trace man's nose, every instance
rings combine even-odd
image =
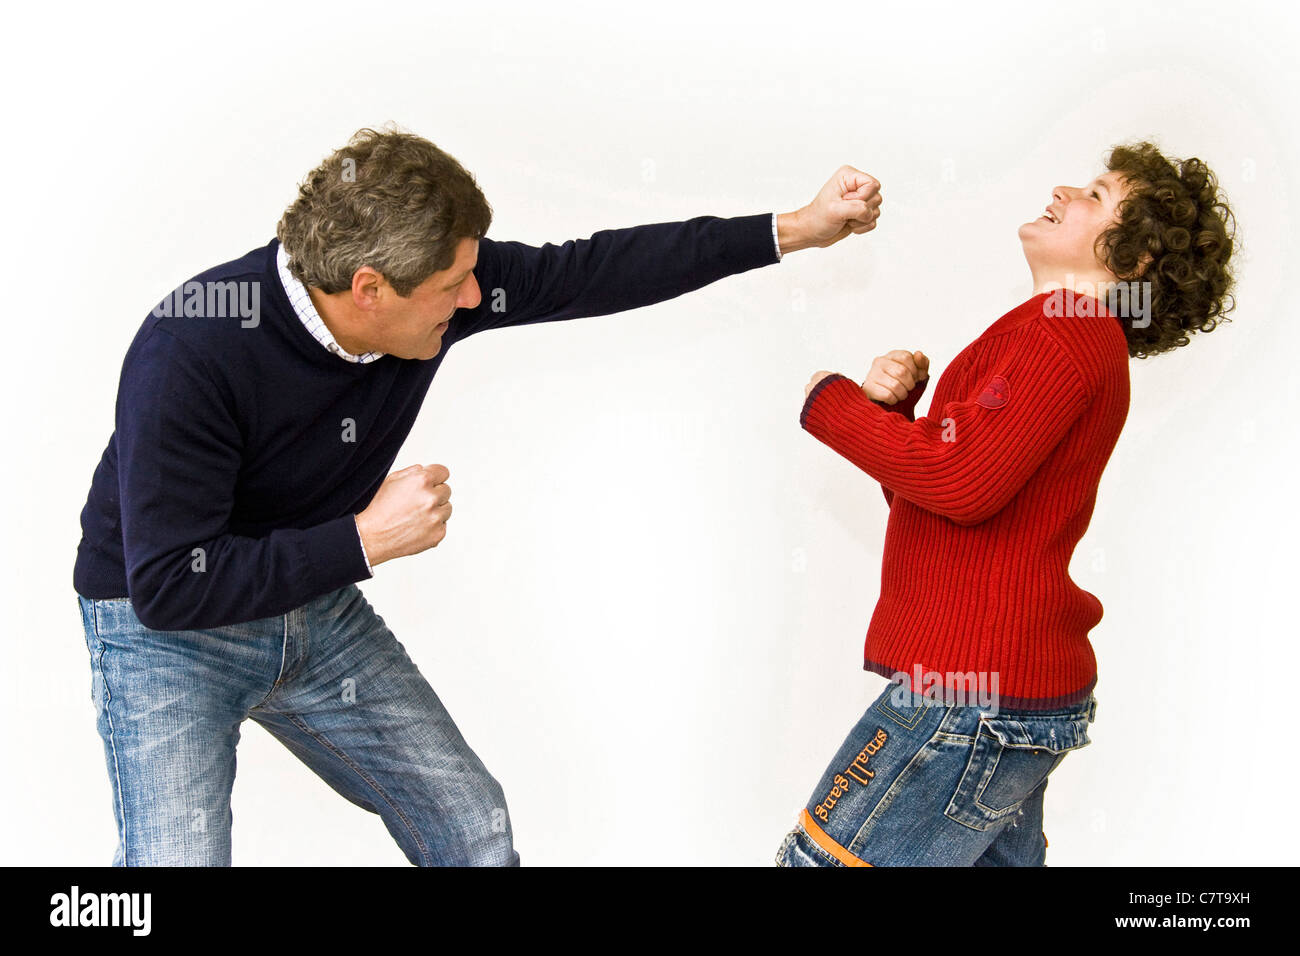
[[[477,278],[471,273],[470,277],[463,287],[457,303],[458,308],[475,308],[481,303],[481,291],[477,282]]]

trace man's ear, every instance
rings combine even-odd
[[[354,274],[352,282],[352,295],[354,304],[360,311],[373,311],[378,305],[382,296],[382,290],[387,285],[382,275],[370,266],[361,266]]]

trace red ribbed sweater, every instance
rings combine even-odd
[[[1129,405],[1128,351],[1121,322],[1096,299],[1068,291],[1036,295],[999,318],[957,356],[938,380],[929,414],[913,419],[913,410],[929,379],[918,384],[905,399],[892,406],[870,400],[855,381],[837,373],[824,378],[808,395],[800,416],[803,428],[881,483],[890,511],[883,550],[880,595],[865,638],[865,669],[887,676],[916,672],[996,675],[1000,708],[1039,710],[1082,703],[1096,685],[1096,660],[1087,634],[1103,617],[1099,599],[1070,580],[1068,568],[1075,546],[1089,525],[1100,479],[1126,419]]]

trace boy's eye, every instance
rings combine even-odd
[[[1091,193],[1091,195],[1095,198],[1100,199],[1099,193],[1095,190],[1094,189]]]

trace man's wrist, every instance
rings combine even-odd
[[[782,255],[810,247],[817,244],[810,239],[801,215],[803,210],[793,212],[778,214],[777,219],[778,247]]]

